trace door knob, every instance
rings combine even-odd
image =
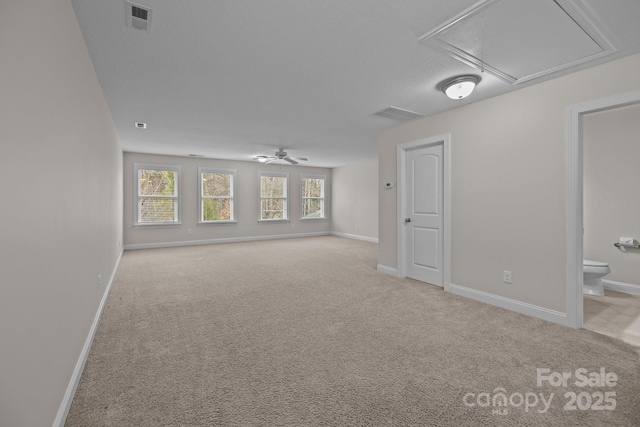
[[[411,222],[411,218],[405,218],[404,222],[405,221],[407,223]]]

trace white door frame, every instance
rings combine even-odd
[[[450,291],[451,275],[451,227],[450,168],[451,163],[450,146],[450,134],[439,135],[397,145],[397,273],[399,277],[406,277],[406,228],[403,221],[406,216],[406,196],[405,191],[407,187],[406,177],[407,163],[407,151],[432,145],[443,144],[443,246],[442,250],[443,268],[443,286],[445,291]]]
[[[586,114],[625,106],[640,103],[640,90],[567,107],[567,201],[566,272],[567,276],[566,299],[567,326],[579,329],[583,327],[583,222],[583,116]]]

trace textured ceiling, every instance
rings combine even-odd
[[[484,72],[481,83],[471,96],[461,101],[448,100],[436,87],[442,80],[460,74],[481,74],[479,70],[448,55],[445,51],[418,41],[421,37],[482,2],[467,0],[142,0],[134,2],[153,10],[150,32],[126,27],[125,0],[71,0],[122,144],[125,151],[185,156],[195,154],[215,158],[251,161],[255,155],[272,155],[279,148],[284,148],[290,155],[309,158],[308,166],[335,167],[377,158],[377,132],[400,122],[371,115],[392,106],[428,115],[491,97],[573,71],[640,51],[640,0],[562,0],[582,7],[616,49],[614,53],[587,63],[515,86]],[[492,51],[494,59],[507,67],[519,63],[512,45],[505,55]],[[134,122],[147,122],[147,129],[136,129]],[[509,35],[496,37],[509,44]]]

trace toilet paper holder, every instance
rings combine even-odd
[[[629,248],[640,249],[640,244],[634,243],[636,244],[630,245],[623,245],[618,242],[614,243],[614,246],[618,248]]]

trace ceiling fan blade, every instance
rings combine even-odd
[[[297,157],[290,157],[293,159],[300,161],[308,161],[308,159],[307,158]]]
[[[298,162],[287,156],[288,157],[284,157],[284,160],[294,165],[298,164]]]

